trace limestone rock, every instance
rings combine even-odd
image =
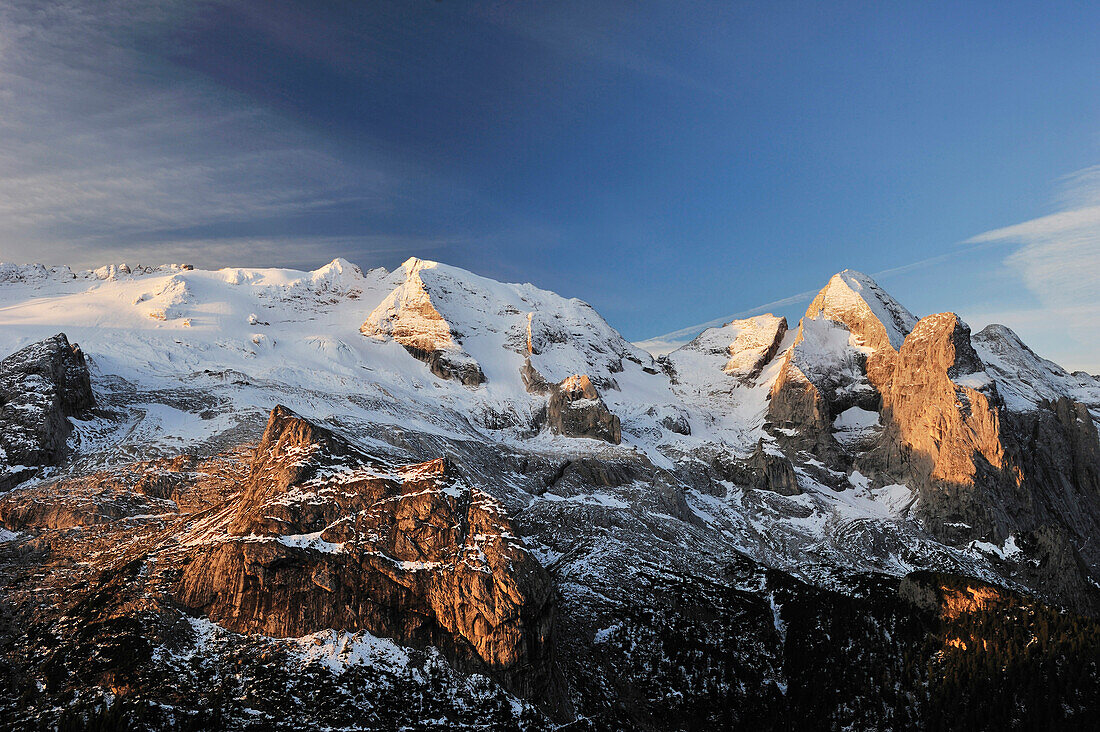
[[[832,423],[842,413],[854,407],[867,411],[880,411],[883,393],[890,390],[899,350],[917,319],[867,276],[849,269],[834,276],[812,301],[800,323],[794,343],[785,355],[781,370],[770,392],[769,420],[774,427],[789,430],[794,434],[775,433],[781,441],[829,458],[831,463],[839,449],[832,435]]]
[[[1067,397],[1094,410],[1100,410],[1100,378],[1081,372],[1071,374],[1056,364],[1035,354],[1012,330],[1002,325],[992,324],[973,336],[972,341],[989,374],[997,383],[1007,408],[1014,412],[1026,412],[1038,410],[1043,402],[1052,403],[1063,397]]]
[[[805,317],[811,319],[827,319],[843,325],[852,334],[852,346],[867,349],[867,376],[872,385],[880,391],[889,384],[896,355],[907,335],[916,324],[917,318],[886,292],[871,277],[852,270],[845,270],[833,276],[808,307]]]
[[[485,376],[476,360],[462,349],[461,334],[455,332],[433,303],[430,289],[421,276],[422,269],[433,267],[434,263],[413,258],[403,263],[405,280],[395,289],[370,313],[360,329],[364,335],[380,338],[391,338],[403,346],[411,355],[427,364],[434,375],[447,379],[455,379],[468,386],[477,386],[485,381]]]
[[[73,429],[67,418],[86,414],[95,404],[90,382],[90,376],[82,351],[62,333],[26,347],[0,361],[0,490],[6,490],[34,472],[35,467],[60,464],[65,455],[66,440]]]
[[[1001,470],[1005,464],[1004,448],[1000,440],[1000,401],[995,387],[982,372],[983,366],[970,342],[970,329],[954,313],[943,313],[923,318],[906,339],[898,360],[896,377],[885,401],[885,410],[893,443],[906,446],[910,460],[929,465],[927,480],[958,485],[972,485],[984,469]]]
[[[685,355],[691,353],[717,357],[725,360],[721,367],[722,372],[746,384],[753,382],[760,374],[763,368],[775,356],[787,330],[787,319],[770,314],[732,321],[719,328],[709,328],[672,355],[678,369],[691,368],[689,364],[683,363]]]
[[[899,597],[921,610],[939,615],[947,619],[954,619],[960,616],[1005,607],[1020,600],[1011,593],[979,580],[930,572],[915,572],[906,576],[897,587]]]
[[[299,636],[325,629],[363,630],[413,646],[435,645],[461,666],[493,676],[518,695],[539,700],[552,713],[564,712],[568,705],[553,657],[554,595],[549,576],[518,537],[502,506],[487,494],[465,484],[453,466],[443,458],[402,468],[372,458],[330,431],[277,406],[272,413],[239,499],[229,507],[225,533],[200,533],[190,540],[196,545],[176,587],[176,598],[185,606],[232,630],[278,636]]]
[[[621,428],[619,418],[611,413],[587,375],[572,375],[553,387],[547,410],[547,418],[551,428],[555,433],[573,437],[589,437],[617,444],[621,442]]]
[[[775,451],[767,449],[762,440],[748,459],[716,459],[715,467],[725,479],[743,486],[774,492],[786,496],[798,495],[803,492],[798,482],[797,475],[790,460]]]

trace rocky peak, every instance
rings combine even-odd
[[[1052,403],[1063,397],[1067,397],[1100,412],[1100,378],[1081,372],[1071,374],[1053,362],[1039,356],[1022,341],[1016,333],[1003,325],[992,324],[973,336],[973,345],[991,376],[995,379],[1009,409],[1019,412],[1034,412],[1045,402]]]
[[[359,266],[343,258],[336,258],[327,264],[309,273],[309,284],[315,291],[348,294],[352,294],[362,290],[366,283],[366,276]],[[385,274],[385,270],[379,270],[378,274]]]
[[[853,270],[845,270],[831,277],[829,282],[818,294],[807,309],[805,318],[826,318],[841,323],[856,337],[860,344],[877,350],[888,345],[896,352],[900,348],[906,336],[916,324],[917,318],[884,290],[869,276]]]
[[[970,328],[953,313],[942,313],[922,318],[905,340],[899,355],[895,380],[885,399],[885,410],[902,443],[929,463],[931,480],[961,485],[973,485],[979,470],[979,456],[983,464],[999,469],[1003,466],[1004,448],[1000,439],[999,399],[995,387],[982,371],[983,366],[970,342]]]
[[[799,431],[798,443],[810,443],[817,453],[834,452],[835,446],[831,433],[832,422],[837,416],[854,407],[867,411],[879,411],[883,396],[891,387],[899,350],[917,321],[915,317],[868,276],[850,269],[833,276],[810,304],[800,324],[792,347],[786,352],[783,365],[772,387],[769,420],[773,425],[786,425]]]
[[[301,417],[285,406],[277,405],[270,413],[267,425],[255,452],[251,466],[251,479],[272,479],[274,471],[280,471],[275,482],[283,488],[297,481],[311,477],[317,471],[320,460],[331,460],[354,452],[349,445],[335,436],[331,431]]]
[[[77,345],[70,344],[65,334],[61,333],[28,346],[0,361],[0,491],[9,488],[32,473],[34,468],[58,464],[63,459],[67,440],[72,429],[69,418],[86,414],[95,405],[88,368],[83,353]]]
[[[485,492],[469,486],[450,462],[442,458],[414,465],[392,465],[365,455],[337,434],[277,406],[257,450],[246,487],[222,515],[231,517],[222,529],[215,521],[199,522],[184,541],[191,554],[174,593],[184,606],[232,630],[280,637],[299,636],[327,629],[362,630],[415,647],[436,646],[461,667],[491,675],[517,694],[536,699],[553,714],[569,709],[552,651],[554,596],[549,576],[519,538],[502,505]]]
[[[585,302],[562,297],[529,284],[502,283],[453,267],[414,258],[407,261],[395,279],[397,286],[368,317],[360,331],[369,337],[396,340],[411,354],[427,363],[435,375],[473,385],[488,381],[504,382],[507,386],[519,386],[525,358],[552,384],[574,373],[587,373],[600,388],[619,388],[614,376],[632,365],[656,374],[652,357],[629,344]]]
[[[924,317],[917,325],[907,339],[904,348],[908,366],[914,365],[914,354],[919,354],[918,358],[927,358],[935,370],[944,370],[949,378],[954,379],[984,371],[984,365],[972,345],[970,327],[954,313],[942,313]]]
[[[428,285],[424,272],[438,267],[436,263],[410,257],[403,265],[404,280],[370,313],[360,329],[364,335],[379,338],[391,338],[403,346],[410,354],[426,363],[434,374],[445,379],[455,379],[468,386],[475,386],[485,381],[485,376],[476,360],[463,349],[460,335],[444,317],[433,301],[432,291],[437,287]]]
[[[686,351],[693,351],[708,356],[716,356],[726,360],[721,368],[722,372],[744,383],[749,383],[759,375],[765,365],[775,356],[787,330],[787,323],[785,318],[770,313],[746,319],[734,320],[718,328],[708,328],[692,341],[682,347],[677,356]],[[678,360],[676,356],[670,356],[674,364]]]
[[[580,373],[568,377],[552,388],[547,410],[547,418],[553,432],[573,437],[589,437],[617,444],[621,442],[621,428],[619,418],[611,413],[588,376]]]
[[[248,477],[243,489],[234,520],[227,528],[233,535],[276,534],[291,528],[307,533],[322,528],[335,518],[328,512],[320,510],[321,504],[301,499],[311,491],[295,489],[323,484],[325,475],[338,470],[355,468],[361,471],[372,467],[383,473],[380,462],[371,458],[331,431],[303,418],[284,406],[278,404],[272,411],[262,437],[253,454]]]

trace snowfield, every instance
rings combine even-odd
[[[558,459],[608,458],[642,462],[660,473],[727,456],[743,458],[775,440],[764,428],[770,391],[785,361],[855,392],[871,389],[858,365],[873,349],[828,317],[843,310],[871,313],[894,348],[917,319],[863,274],[847,272],[836,275],[821,297],[821,315],[783,333],[777,317],[764,315],[711,329],[659,361],[625,340],[588,305],[526,284],[503,284],[450,266],[413,258],[396,271],[362,269],[340,258],[314,271],[231,268],[209,271],[174,264],[153,268],[113,266],[82,272],[31,265],[0,265],[0,353],[6,354],[60,331],[79,344],[90,361],[97,398],[116,417],[76,423],[73,443],[85,467],[199,450],[213,452],[254,440],[275,403],[343,430],[369,452],[470,441]],[[630,511],[682,534],[682,542],[712,553],[735,550],[803,577],[817,577],[814,567],[833,566],[901,573],[914,568],[900,557],[934,556],[973,574],[987,574],[984,555],[941,546],[904,518],[915,498],[905,485],[871,487],[855,472],[843,492],[819,483],[812,456],[795,469],[803,495],[787,497],[730,484],[724,498],[689,491],[686,515],[673,515],[652,486],[628,483],[595,493],[531,495],[519,485],[500,488],[510,509],[546,505],[547,510]],[[622,421],[622,445],[552,434],[537,424],[546,397],[528,392],[520,372],[526,360],[551,383],[580,372],[589,375],[608,407]],[[1021,409],[1033,405],[1036,394],[1069,388],[1100,405],[1100,389],[1091,378],[1072,376],[1037,357],[1020,364],[1003,331],[990,332],[998,338],[975,339],[990,364],[989,374]],[[486,380],[475,387],[439,377],[395,339],[410,335],[476,363]],[[873,437],[880,428],[877,414],[854,406],[835,419],[833,432],[842,446]],[[340,551],[304,535],[294,539],[322,551]],[[779,344],[769,359],[765,352],[772,339]]]

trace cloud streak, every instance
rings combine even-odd
[[[342,206],[364,212],[388,210],[391,194],[405,183],[394,172],[349,165],[327,149],[322,141],[290,121],[197,78],[182,78],[167,60],[173,30],[187,23],[202,4],[110,0],[100,3],[15,3],[0,5],[0,260],[61,259],[70,264],[89,265],[102,258],[107,240],[116,248],[134,248],[139,241],[172,238],[172,232],[227,223],[282,220]]]
[[[1003,265],[1015,273],[1040,304],[1037,308],[985,314],[982,320],[1002,318],[1008,325],[1020,324],[1022,337],[1048,340],[1052,329],[1060,335],[1060,342],[1051,345],[1060,352],[1051,355],[1065,360],[1068,366],[1097,370],[1100,365],[1100,348],[1095,335],[1100,332],[1100,172],[1100,166],[1092,166],[1063,178],[1064,190],[1059,198],[1060,210],[1045,216],[983,233],[967,240],[968,244],[996,243],[1020,245],[1003,259]]]
[[[1100,332],[1100,216],[1100,166],[1092,166],[1062,178],[1062,191],[1056,199],[1059,210],[1041,217],[985,232],[968,239],[951,251],[871,274],[878,279],[927,269],[934,273],[956,258],[980,249],[1010,250],[991,259],[989,266],[1006,268],[1040,304],[1033,308],[971,309],[965,316],[977,328],[997,321],[1015,329],[1025,341],[1068,368],[1100,371],[1100,346],[1095,335]],[[706,328],[810,300],[817,291],[812,289],[738,313],[675,331],[638,343],[655,353],[667,353],[690,340]]]

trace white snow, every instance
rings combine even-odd
[[[616,632],[622,627],[622,623],[617,623],[597,631],[594,636],[594,643],[599,644],[607,642],[611,635]]]
[[[1012,560],[1017,558],[1022,554],[1022,549],[1018,546],[1014,535],[1009,535],[1002,546],[998,546],[990,542],[974,540],[969,544],[969,548],[985,554],[995,556],[1003,560]]]
[[[74,423],[77,450],[130,458],[152,452],[170,454],[230,435],[242,424],[253,438],[277,402],[309,418],[352,427],[363,446],[385,446],[380,430],[513,446],[563,459],[611,456],[633,460],[644,457],[663,470],[708,453],[746,457],[763,438],[766,450],[777,450],[763,429],[771,386],[788,358],[794,369],[854,393],[870,387],[859,366],[871,347],[828,316],[828,308],[867,307],[882,323],[893,345],[915,318],[864,276],[846,271],[831,282],[825,317],[803,319],[801,331],[791,328],[758,377],[746,383],[726,371],[737,354],[761,347],[753,339],[775,326],[769,315],[712,329],[667,358],[674,377],[622,337],[587,305],[525,284],[504,284],[440,264],[412,259],[395,272],[363,271],[342,259],[313,271],[234,268],[210,271],[173,266],[104,270],[99,273],[0,264],[0,356],[62,331],[82,347],[91,364],[97,397],[126,413],[121,422],[97,419]],[[662,529],[731,547],[776,566],[796,568],[805,577],[839,557],[852,566],[895,572],[908,571],[897,555],[933,546],[906,518],[914,493],[901,484],[875,488],[872,479],[853,472],[849,490],[833,491],[799,469],[804,495],[787,497],[728,484],[723,498],[689,491],[686,498],[698,521],[674,520],[647,485],[566,496],[548,492],[531,502],[546,509],[643,509]],[[369,337],[359,331],[373,311],[408,283],[415,272],[456,346],[480,366],[488,381],[475,389],[437,377],[389,336]],[[529,430],[546,397],[527,393],[519,372],[530,349],[531,364],[549,381],[587,373],[624,429],[621,447]],[[1100,387],[1089,377],[1067,374],[1001,336],[974,342],[1000,392],[1015,406],[1024,405],[1033,383],[1042,396],[1072,388],[1088,405],[1100,405]],[[876,413],[853,407],[838,416],[833,425],[839,441],[880,430]],[[314,533],[278,538],[284,545],[326,552],[342,550]],[[210,541],[220,516],[197,524],[188,542]],[[685,417],[692,434],[677,434],[660,423],[668,417]],[[979,567],[977,557],[951,556]],[[433,569],[410,562],[405,571]],[[938,545],[928,551],[956,552]]]
[[[879,423],[879,413],[856,407],[851,407],[840,414],[834,421],[833,426],[835,430],[852,431],[863,430],[877,426]]]
[[[561,496],[551,493],[546,493],[539,497],[544,500],[562,502],[569,502],[582,504],[595,505],[617,508],[626,508],[630,505],[622,500],[606,493],[598,493],[583,494],[567,497]]]
[[[320,535],[324,532],[319,531],[310,534],[290,535],[280,535],[276,539],[279,543],[289,547],[308,549],[312,549],[324,553],[334,554],[343,552],[345,546],[341,543],[334,543],[323,540]]]
[[[867,308],[877,321],[881,323],[893,348],[899,351],[905,337],[916,324],[917,318],[879,286],[868,275],[852,270],[845,270],[833,277],[823,291],[823,315],[827,318],[840,319],[845,312],[857,312],[863,308]]]
[[[352,633],[344,631],[326,630],[296,639],[299,649],[299,653],[304,663],[317,663],[337,675],[356,665],[381,665],[390,669],[408,667],[410,658],[406,650],[391,640],[378,637],[364,631]]]
[[[912,506],[914,499],[914,493],[904,484],[890,484],[871,491],[874,500],[884,505],[891,516],[903,517]]]
[[[996,382],[999,393],[1010,410],[1021,412],[1034,411],[1041,401],[1053,402],[1063,396],[1068,396],[1092,410],[1095,419],[1100,418],[1100,379],[1083,373],[1070,374],[1056,364],[1039,356],[1023,343],[1015,333],[1005,326],[993,324],[973,336],[975,350],[986,366],[985,376]]]

